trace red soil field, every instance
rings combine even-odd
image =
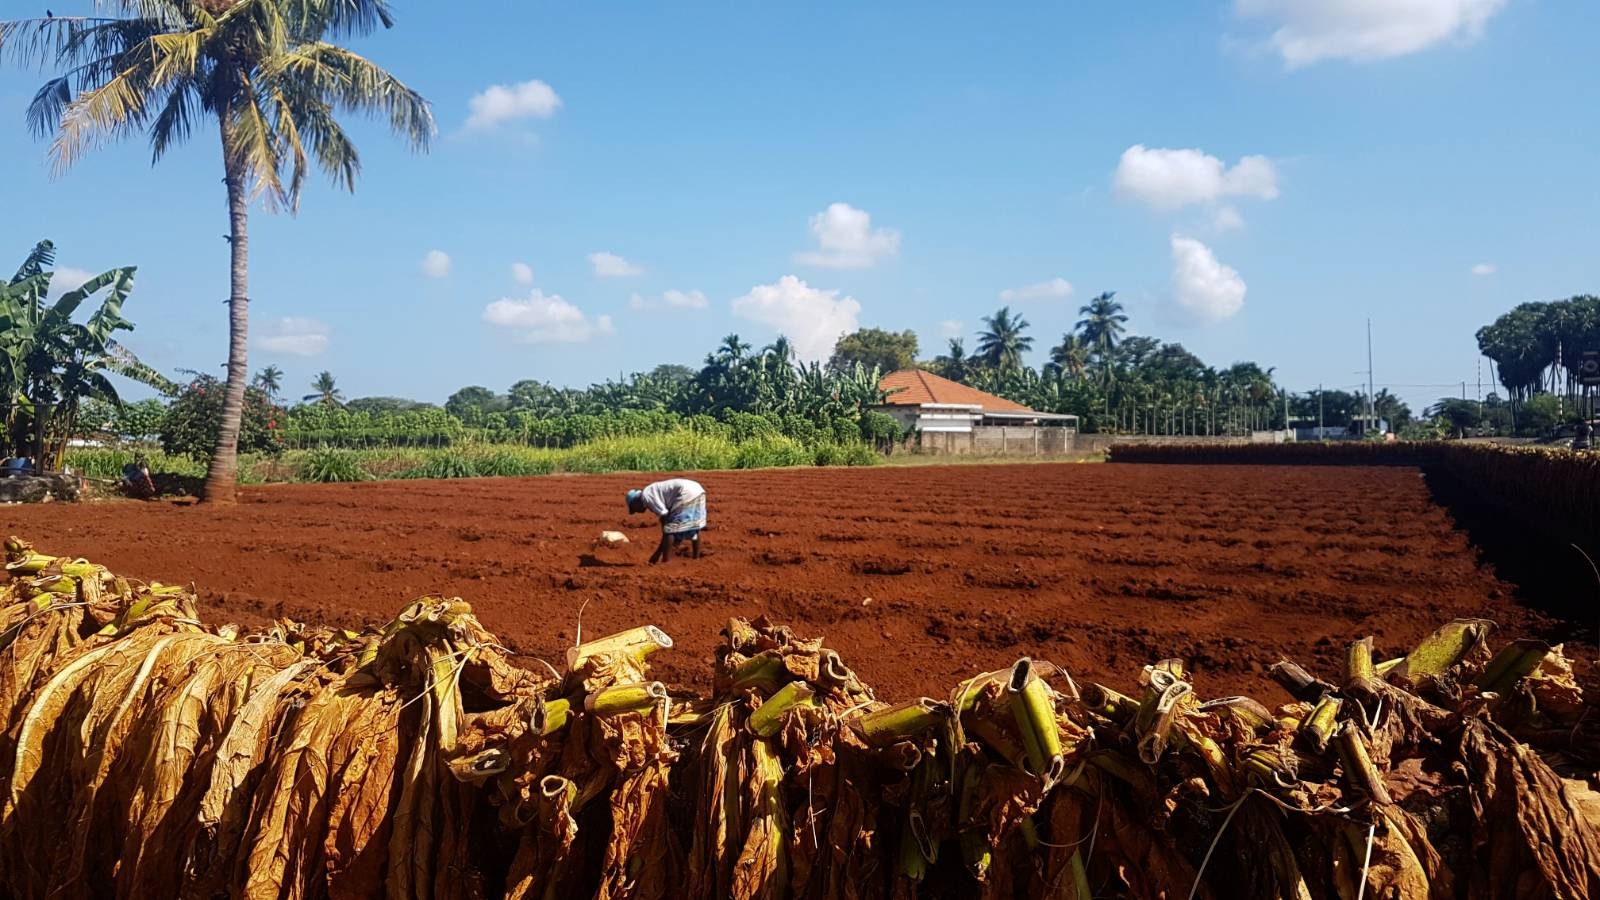
[[[1265,701],[1284,698],[1264,672],[1285,655],[1331,678],[1348,640],[1371,633],[1382,654],[1398,655],[1433,628],[1457,616],[1485,616],[1500,624],[1499,639],[1546,634],[1561,625],[1521,605],[1487,568],[1414,469],[1033,464],[702,473],[710,504],[704,558],[646,566],[659,531],[650,516],[626,516],[623,493],[651,476],[621,475],[246,488],[234,509],[116,501],[3,509],[4,530],[32,541],[43,551],[85,556],[130,577],[197,584],[207,620],[259,625],[276,616],[351,626],[385,621],[408,600],[426,594],[463,596],[512,651],[560,664],[584,603],[583,634],[591,638],[647,622],[664,627],[678,646],[653,658],[656,676],[682,687],[706,687],[719,631],[729,617],[767,615],[807,635],[821,634],[887,700],[922,694],[943,698],[959,680],[1028,655],[1058,663],[1074,675],[1131,690],[1142,665],[1167,655],[1188,659],[1201,696],[1251,692]],[[634,542],[620,551],[590,549],[602,529],[623,529]]]

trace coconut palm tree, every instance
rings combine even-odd
[[[341,390],[336,386],[335,378],[327,371],[322,371],[312,383],[313,392],[302,397],[303,402],[318,402],[326,406],[334,407],[343,405],[344,397]]]
[[[966,355],[963,339],[956,337],[948,339],[948,352],[935,358],[932,367],[937,374],[954,381],[964,382],[970,374],[972,359]]]
[[[1022,316],[1012,316],[1008,307],[1003,307],[992,316],[986,317],[982,320],[987,330],[980,332],[976,356],[980,360],[991,367],[1006,371],[1018,370],[1022,365],[1022,354],[1031,349],[1033,338],[1022,334],[1030,325]]]
[[[277,365],[269,365],[257,373],[253,381],[255,386],[263,391],[271,398],[275,398],[281,389],[284,372]]]
[[[228,204],[231,275],[227,377],[218,442],[208,467],[204,499],[214,503],[234,503],[238,440],[247,382],[248,291],[248,211],[252,199],[263,197],[271,208],[296,209],[305,176],[314,164],[350,190],[361,167],[357,151],[335,116],[343,111],[378,115],[417,150],[425,148],[435,130],[427,101],[374,63],[329,41],[393,25],[385,0],[104,0],[99,4],[121,14],[110,17],[53,16],[0,22],[0,59],[60,67],[65,73],[46,82],[28,107],[28,123],[39,136],[55,133],[51,153],[56,173],[64,172],[89,149],[108,139],[147,132],[155,161],[189,137],[205,118],[214,121],[219,134]]]
[[[1090,354],[1090,347],[1078,334],[1064,333],[1060,344],[1052,348],[1050,352],[1051,366],[1074,379],[1081,379],[1085,374]]]
[[[1080,308],[1081,318],[1074,327],[1081,335],[1101,371],[1101,383],[1109,383],[1112,373],[1111,357],[1124,331],[1128,317],[1124,314],[1122,305],[1114,300],[1115,291],[1101,293]]]

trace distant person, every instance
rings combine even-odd
[[[150,498],[156,496],[156,490],[145,458],[142,454],[135,457],[133,461],[123,467],[122,472],[123,488],[129,495],[143,499]]]
[[[1580,420],[1575,429],[1575,435],[1572,444],[1572,450],[1586,450],[1590,448],[1592,442],[1593,428],[1588,420]]]
[[[651,512],[659,518],[662,530],[661,542],[648,561],[652,565],[667,561],[673,546],[686,540],[691,542],[692,557],[698,559],[701,551],[700,532],[705,528],[707,520],[706,492],[699,483],[689,479],[677,478],[653,483],[642,489],[630,490],[626,496],[628,511],[634,513]]]

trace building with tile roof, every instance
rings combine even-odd
[[[887,393],[884,404],[876,408],[894,416],[903,426],[922,432],[970,432],[976,427],[1001,426],[1039,426],[1077,428],[1078,416],[1037,412],[1015,402],[919,369],[906,369],[890,373],[881,379],[879,387]]]

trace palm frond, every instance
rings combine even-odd
[[[0,62],[9,61],[21,67],[41,68],[47,65],[71,62],[75,55],[92,44],[86,34],[107,25],[123,23],[128,20],[99,17],[46,17],[4,21],[0,21]]]
[[[163,106],[165,96],[171,90],[153,86],[150,79],[152,58],[147,54],[129,52],[130,65],[99,86],[81,93],[66,106],[60,117],[59,129],[51,150],[54,172],[59,175],[70,168],[86,149],[136,129],[147,120],[151,103]]]
[[[234,155],[234,162],[253,182],[250,188],[251,195],[264,197],[269,209],[284,207],[293,209],[298,199],[287,194],[280,176],[281,166],[280,139],[263,107],[265,100],[247,79],[241,87],[240,94],[230,108],[231,122],[228,127],[232,145],[224,150]]]
[[[24,261],[10,283],[14,285],[26,278],[36,276],[53,267],[55,260],[55,247],[52,241],[46,239],[38,242]]]
[[[336,109],[359,112],[387,118],[391,129],[396,135],[409,141],[415,150],[426,150],[436,130],[428,101],[377,64],[342,47],[319,41],[304,44],[263,64],[263,77],[279,80],[291,79],[331,103]]]
[[[150,128],[150,140],[152,151],[152,162],[160,160],[169,149],[187,139],[192,133],[196,119],[204,112],[205,103],[197,80],[186,79],[174,85],[161,110],[153,119]]]

